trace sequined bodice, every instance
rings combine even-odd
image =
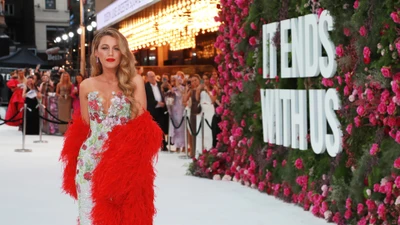
[[[88,93],[88,109],[90,121],[90,126],[92,133],[96,130],[101,131],[101,133],[110,131],[115,125],[124,124],[129,120],[130,114],[130,104],[128,99],[121,93],[116,94],[115,92],[112,93],[113,97],[110,101],[110,106],[106,112],[103,106],[104,101],[100,96],[99,98],[99,93],[96,91]]]

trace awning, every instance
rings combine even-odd
[[[22,49],[19,49],[14,53],[10,55],[6,56],[0,58],[0,67],[15,67],[20,68],[31,67],[35,67],[39,64],[43,66],[47,66],[49,64],[48,63],[42,60],[31,52],[25,48],[20,48]]]

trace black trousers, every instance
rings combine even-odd
[[[162,130],[164,134],[163,136],[162,145],[162,150],[167,150],[167,141],[165,135],[168,134],[168,124],[169,126],[168,119],[168,114],[165,114],[165,109],[163,108],[156,108],[154,113],[153,116],[154,120],[158,123],[159,126]]]
[[[219,115],[215,114],[214,115],[212,119],[211,127],[212,133],[213,143],[213,147],[215,148],[217,144],[217,136],[221,131],[221,130],[218,125],[221,121],[221,117]]]

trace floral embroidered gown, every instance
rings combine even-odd
[[[88,109],[90,120],[90,131],[88,137],[80,149],[78,158],[77,169],[77,174],[75,179],[78,197],[79,213],[79,225],[92,225],[91,212],[93,207],[92,196],[92,185],[91,180],[93,172],[100,160],[99,155],[102,150],[103,143],[106,139],[108,134],[113,128],[114,126],[127,123],[130,116],[130,104],[128,99],[121,93],[115,94],[114,91],[108,111],[106,112],[102,104],[104,100],[100,98],[98,92],[90,92],[88,95]]]

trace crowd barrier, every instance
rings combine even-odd
[[[24,104],[24,106],[20,111],[15,113],[11,118],[7,120],[3,119],[0,116],[0,121],[2,121],[2,123],[0,123],[0,125],[3,125],[9,122],[16,122],[22,120],[22,127],[23,125],[22,134],[22,148],[18,149],[15,149],[15,152],[32,152],[32,150],[30,149],[25,148],[26,128],[26,114],[27,110],[31,111],[33,110],[28,107],[27,108],[27,104]],[[56,117],[49,111],[47,109],[44,105],[40,104],[39,104],[35,107],[40,109],[39,110],[39,133],[40,139],[36,141],[33,142],[36,143],[47,143],[47,141],[43,140],[42,137],[42,123],[44,119],[48,122],[58,124],[67,124],[70,122],[60,120]],[[43,116],[43,110],[46,110],[49,114],[50,115],[58,121],[56,121],[50,120],[44,117]],[[17,119],[15,119],[22,110],[23,112],[23,118]]]
[[[179,129],[184,123],[191,134],[193,138],[196,138],[200,132],[202,132],[201,147],[202,145],[201,149],[204,149],[204,133],[205,123],[211,129],[213,128],[212,127],[210,123],[207,119],[204,118],[204,112],[201,113],[201,120],[199,126],[196,131],[196,128],[193,129],[193,127],[188,116],[187,117],[188,112],[185,108],[184,115],[179,123],[179,125],[176,125],[172,118],[169,115],[169,120],[174,128]],[[184,150],[185,156],[181,156],[180,158],[190,158],[188,154],[188,139],[186,130],[185,129],[184,135],[185,133],[185,145]],[[171,147],[170,134],[168,129],[168,136],[167,134],[169,147],[168,148],[168,152],[171,153]],[[196,151],[196,149],[192,148],[192,151]]]
[[[201,131],[202,133],[202,140],[201,144],[202,148],[200,149],[204,149],[204,133],[205,123],[211,130],[212,127],[209,121],[204,118],[204,112],[201,113],[201,120],[199,126],[196,131],[193,127],[188,116],[188,112],[185,108],[184,115],[178,125],[176,125],[172,118],[171,119],[169,115],[169,120],[174,128],[178,129],[185,124],[186,128],[191,134],[193,138],[196,138]],[[61,120],[55,116],[48,110],[46,106],[42,104],[39,104],[35,107],[39,109],[39,140],[34,141],[34,143],[47,143],[47,141],[42,139],[42,126],[44,120],[50,123],[57,124],[69,124],[69,122]],[[31,111],[32,109],[28,108],[26,104],[24,104],[24,107],[20,109],[23,113],[23,118],[19,119],[14,119],[18,116],[19,112],[14,115],[8,120],[2,119],[0,116],[0,121],[3,121],[0,125],[4,125],[8,122],[14,122],[22,120],[23,121],[22,144],[22,149],[15,149],[16,152],[30,152],[33,150],[25,148],[26,126],[26,114],[27,110]],[[188,150],[188,137],[186,129],[184,133],[185,145],[184,149],[185,156],[179,156],[182,158],[189,159]],[[168,152],[171,153],[171,145],[170,134],[168,130]],[[48,119],[43,116],[44,112],[48,113],[55,120]],[[196,149],[192,148],[192,151],[196,151]]]

